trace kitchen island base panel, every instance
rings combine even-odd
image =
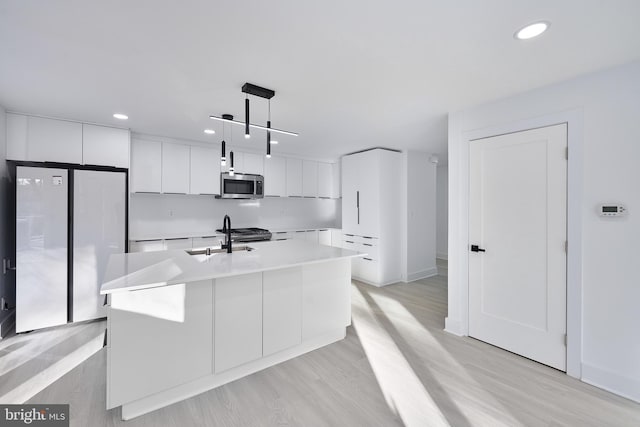
[[[332,330],[314,338],[307,340],[296,346],[237,367],[216,375],[209,375],[155,394],[122,405],[122,420],[128,420],[213,389],[241,378],[267,368],[341,340],[346,337],[346,327]]]

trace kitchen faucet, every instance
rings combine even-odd
[[[231,221],[229,216],[225,214],[223,221],[223,228],[222,230],[224,234],[225,232],[225,244],[221,245],[221,248],[227,250],[227,253],[232,253],[231,227]]]

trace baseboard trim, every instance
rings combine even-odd
[[[436,253],[436,257],[437,259],[448,260],[448,254],[446,253]]]
[[[447,332],[454,335],[461,336],[465,336],[465,335],[462,331],[462,325],[460,321],[461,320],[451,318],[446,316],[445,321],[445,332]]]
[[[615,394],[640,403],[640,380],[623,376],[605,369],[591,365],[586,363],[582,363],[582,381]]]
[[[4,338],[11,331],[15,325],[15,309],[11,309],[13,310],[8,311],[6,316],[0,321],[0,339]]]
[[[417,280],[435,276],[438,274],[437,269],[437,267],[433,267],[428,269],[408,274],[405,283],[411,282]]]

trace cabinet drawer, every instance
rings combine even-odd
[[[165,239],[164,244],[166,250],[183,249],[192,249],[192,238],[174,238],[172,239]]]
[[[368,257],[363,258],[354,258],[352,266],[352,276],[357,279],[361,279],[369,282],[378,283],[380,278],[380,268],[379,262]]]

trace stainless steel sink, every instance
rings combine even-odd
[[[186,253],[193,256],[198,255],[210,255],[222,253],[227,253],[227,249],[215,248],[204,248],[206,249],[190,250],[185,250]],[[245,245],[242,246],[233,246],[232,250],[233,252],[240,251],[251,251],[255,249]]]

